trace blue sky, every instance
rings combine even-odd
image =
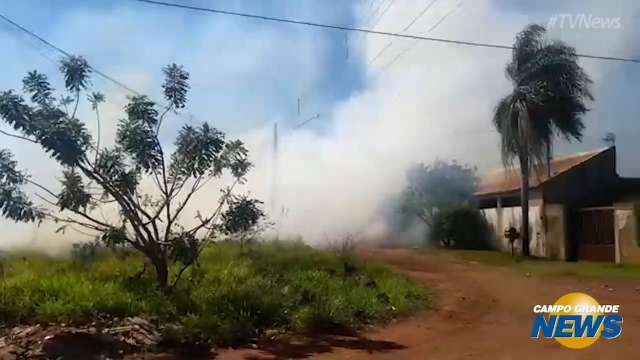
[[[278,120],[286,127],[319,113],[330,114],[334,106],[367,87],[367,60],[363,58],[361,35],[321,30],[297,26],[197,13],[185,10],[153,6],[125,0],[61,0],[57,1],[26,0],[2,3],[0,10],[4,14],[70,52],[87,57],[91,64],[143,92],[159,98],[160,68],[171,61],[182,64],[191,71],[193,89],[187,116],[210,121],[225,130],[238,131]],[[227,1],[193,0],[182,3],[197,6],[213,6],[225,9],[344,25],[363,25],[361,20],[382,1],[371,1],[319,0],[277,0]],[[21,77],[26,71],[37,68],[43,70],[56,80],[58,75],[51,59],[57,60],[60,55],[4,24],[0,24],[0,38],[7,54],[0,62],[5,70],[0,75],[0,85],[4,88],[19,87]],[[576,8],[575,1],[540,1],[494,0],[489,5],[505,15],[524,16],[533,21],[545,20],[551,13],[594,12],[585,1],[582,9]],[[637,9],[632,0],[617,0],[598,7],[596,15],[623,16],[636,35],[640,35],[637,24]],[[633,66],[622,66],[610,71],[618,84],[623,80],[638,79],[639,73]],[[632,99],[610,91],[604,97],[612,97],[627,109],[636,103]],[[414,0],[398,0],[389,13],[402,6],[421,5]],[[95,88],[101,90],[113,88],[111,84],[95,78]],[[117,89],[111,89],[111,97],[115,101],[127,94]],[[298,97],[302,102],[301,115],[297,114]],[[326,121],[311,124],[322,130]],[[636,51],[627,55],[637,56],[639,51],[635,45]],[[472,30],[469,38],[475,39]]]
[[[173,62],[184,65],[192,74],[192,88],[189,112],[198,118],[208,119],[223,129],[238,130],[279,119],[288,126],[297,122],[297,99],[302,98],[301,118],[319,113],[363,87],[364,72],[354,49],[346,60],[345,36],[339,32],[322,31],[301,27],[197,13],[176,9],[159,7],[123,0],[80,1],[76,0],[54,1],[28,0],[1,4],[0,9],[4,14],[71,53],[84,55],[93,66],[126,83],[131,87],[158,98],[161,66]],[[350,25],[355,25],[354,7],[348,1],[311,1],[276,0],[272,1],[188,1],[191,5],[216,6],[224,9]],[[46,72],[55,80],[55,67],[48,58],[58,59],[58,54],[4,25],[0,27],[3,46],[13,55],[0,60],[4,69],[0,81],[3,87],[16,87],[25,71],[36,68]],[[136,84],[135,74],[147,74],[151,83]],[[112,86],[96,77],[94,83],[96,89]]]

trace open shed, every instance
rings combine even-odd
[[[548,166],[542,166],[531,171],[530,186],[530,252],[535,256],[566,260],[588,260],[618,262],[640,262],[640,242],[638,238],[636,203],[640,203],[640,178],[625,178],[618,176],[616,168],[616,147],[610,147],[589,152],[581,153],[552,160]],[[496,170],[482,177],[475,197],[478,204],[494,227],[498,249],[511,252],[509,241],[502,236],[505,229],[512,226],[519,230],[521,217],[520,200],[520,171],[516,168]],[[515,246],[519,252],[522,245],[517,241]]]

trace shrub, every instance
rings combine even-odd
[[[86,263],[90,262],[95,259],[98,253],[101,249],[101,243],[98,241],[89,242],[75,243],[72,244],[71,257],[75,260],[79,262]]]
[[[430,243],[435,245],[460,249],[469,249],[488,250],[494,247],[491,234],[491,228],[487,220],[484,216],[478,209],[466,206],[459,206],[450,208],[440,211],[435,215],[433,223],[429,233],[428,239]]]
[[[407,313],[426,305],[427,294],[424,289],[403,275],[395,273],[384,267],[359,263],[356,259],[351,260],[351,268],[348,272],[341,257],[329,251],[319,251],[301,243],[265,242],[242,247],[232,242],[207,247],[195,265],[184,272],[183,279],[170,294],[157,290],[153,273],[142,271],[146,259],[135,252],[119,256],[109,252],[99,252],[92,261],[56,260],[29,256],[26,260],[21,257],[10,258],[5,262],[6,279],[0,286],[0,323],[8,324],[57,321],[72,322],[89,322],[97,316],[116,317],[140,316],[153,318],[165,326],[163,332],[168,341],[186,342],[192,344],[234,344],[254,337],[269,329],[303,332],[349,328]],[[182,267],[176,264],[171,269],[170,277],[175,277]]]

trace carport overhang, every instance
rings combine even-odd
[[[505,192],[487,193],[475,193],[474,197],[479,208],[483,209],[520,206],[520,189]]]

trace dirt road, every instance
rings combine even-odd
[[[332,359],[541,359],[639,359],[640,353],[640,281],[606,280],[588,280],[571,277],[556,278],[540,277],[535,274],[522,274],[505,267],[497,267],[456,259],[450,256],[417,254],[409,250],[369,250],[363,256],[379,260],[427,284],[435,290],[434,309],[384,326],[370,329],[357,336],[327,337],[294,343],[262,343],[255,349],[220,351],[216,359],[273,359],[296,358]],[[578,350],[565,349],[553,339],[533,340],[528,338],[532,323],[531,309],[534,304],[553,304],[559,296],[576,291],[586,292],[603,304],[621,304],[624,321],[622,335],[614,340],[601,339],[589,348]]]

